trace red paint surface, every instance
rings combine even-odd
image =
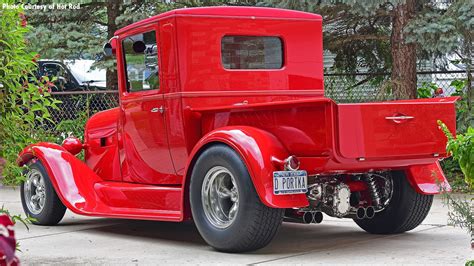
[[[359,104],[336,104],[330,99],[324,97],[321,17],[317,15],[278,9],[235,7],[215,7],[172,11],[138,22],[116,32],[117,40],[113,43],[116,50],[120,101],[120,107],[96,114],[87,122],[84,141],[85,163],[79,160],[61,146],[45,143],[31,145],[21,153],[19,162],[23,164],[36,157],[43,162],[61,199],[68,208],[80,214],[130,218],[180,221],[189,217],[188,190],[189,176],[195,160],[202,150],[214,143],[224,143],[235,150],[247,167],[261,201],[268,206],[282,208],[308,206],[306,195],[272,195],[272,172],[281,169],[279,162],[291,155],[296,155],[301,163],[300,168],[311,174],[345,173],[378,170],[405,170],[412,185],[419,193],[434,194],[436,182],[425,174],[434,171],[442,182],[446,182],[437,162],[440,157],[444,157],[446,140],[435,122],[440,118],[453,132],[455,128],[454,97]],[[279,36],[284,42],[284,68],[275,70],[226,70],[221,66],[220,41],[225,34]],[[121,42],[127,36],[155,29],[159,46],[160,90],[127,93]],[[401,122],[385,118],[402,115],[415,117]],[[349,184],[354,192],[366,189],[361,183]],[[163,114],[149,111],[162,105],[164,109]]]
[[[345,181],[345,185],[346,183],[349,187],[351,192],[358,192],[367,190],[367,186],[366,182],[362,181]]]
[[[182,199],[181,189],[119,182],[106,182],[89,168],[84,162],[78,159],[59,145],[48,143],[40,143],[26,147],[20,154],[18,164],[23,165],[36,156],[43,164],[59,197],[66,207],[77,214],[98,216],[173,221],[182,221],[182,213],[177,207]]]
[[[417,192],[423,194],[438,194],[442,192],[448,192],[452,190],[443,172],[439,162],[427,165],[416,165],[408,167],[406,171],[407,176],[410,182]]]
[[[436,154],[446,155],[445,143],[446,139],[443,132],[438,129],[437,119],[448,123],[450,130],[454,130],[455,108],[454,103],[458,97],[447,97],[445,98],[435,98],[427,100],[405,101],[398,101],[364,104],[344,104],[338,105],[339,148],[341,156],[348,158],[358,158],[362,157],[368,159],[386,157],[432,155]],[[405,120],[389,119],[398,116],[408,116],[413,118]],[[349,131],[353,134],[343,134]]]
[[[61,145],[62,147],[72,154],[75,155],[81,152],[83,148],[83,144],[81,143],[80,139],[73,137],[69,137],[65,139],[64,140]]]

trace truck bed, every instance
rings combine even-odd
[[[398,163],[384,163],[388,166],[416,164],[431,163],[438,157],[445,157],[446,138],[443,133],[438,127],[437,120],[443,121],[451,131],[455,132],[455,103],[457,97],[405,100],[382,102],[343,104],[337,104],[329,98],[321,97],[313,97],[295,100],[286,100],[274,102],[243,103],[209,107],[191,108],[193,112],[201,113],[201,135],[220,127],[235,125],[243,125],[252,126],[266,130],[276,136],[291,154],[301,157],[326,158],[332,170],[345,164],[347,167],[356,168],[354,163],[359,162],[357,167],[372,167],[375,161],[383,162],[398,161]]]

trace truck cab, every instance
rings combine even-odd
[[[90,118],[86,125],[84,144],[75,139],[66,139],[62,146],[43,143],[29,146],[20,155],[19,164],[27,164],[35,157],[44,169],[43,175],[51,182],[63,205],[78,213],[87,215],[171,221],[193,220],[202,236],[212,246],[221,251],[245,251],[258,249],[268,244],[282,220],[309,223],[321,223],[323,213],[334,217],[354,219],[359,226],[370,233],[400,233],[413,229],[422,222],[429,210],[433,195],[450,188],[437,161],[447,155],[445,150],[446,140],[436,121],[441,119],[451,130],[455,129],[455,97],[368,103],[338,104],[324,95],[322,19],[320,15],[280,9],[241,7],[211,7],[173,10],[130,25],[118,31],[105,47],[106,53],[116,57],[120,100],[119,107],[98,113]],[[73,156],[84,149],[84,163]]]

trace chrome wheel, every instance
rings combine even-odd
[[[32,214],[39,214],[43,209],[45,205],[46,197],[45,183],[44,178],[41,173],[41,172],[35,169],[31,169],[27,175],[27,180],[23,183],[24,189],[24,199],[28,209]]]
[[[211,224],[218,228],[226,228],[232,224],[238,212],[239,204],[239,196],[237,184],[231,172],[227,168],[220,166],[215,166],[207,172],[204,178],[201,194],[204,212],[206,217]]]

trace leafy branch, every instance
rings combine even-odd
[[[14,223],[12,224],[16,224],[18,222],[22,223],[27,229],[28,231],[29,229],[28,224],[30,224],[35,221],[36,221],[36,219],[28,216],[28,217],[23,218],[23,216],[21,215],[13,215],[2,205],[0,209],[0,215],[3,214],[7,215],[11,220]]]
[[[447,127],[442,121],[438,121],[438,124],[446,136],[448,140],[446,149],[453,157],[458,162],[463,173],[465,177],[465,182],[469,185],[471,190],[474,185],[474,128],[470,127],[466,130],[468,131],[464,134],[457,134],[455,138]]]

